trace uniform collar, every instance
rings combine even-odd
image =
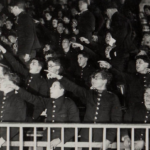
[[[30,74],[30,77],[35,78],[39,78],[40,76],[41,78],[40,73],[36,74]]]
[[[52,103],[58,105],[62,105],[64,102],[65,98],[66,97],[62,96],[56,99],[52,99]]]

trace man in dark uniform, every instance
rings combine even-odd
[[[107,92],[106,85],[110,83],[111,77],[112,75],[106,71],[102,70],[104,71],[98,71],[94,73],[93,74],[91,78],[91,89],[93,90],[86,90],[86,89],[79,86],[62,76],[54,74],[50,72],[46,75],[50,78],[57,78],[61,84],[66,90],[70,91],[77,96],[81,98],[80,99],[85,105],[86,103],[86,111],[84,119],[84,123],[111,123],[109,122],[116,123],[120,123],[122,119],[122,114],[119,101],[116,95],[108,91]],[[107,132],[106,139],[107,139],[105,143],[106,145],[106,149],[108,148],[110,143],[114,141],[116,134],[116,129],[108,129]],[[96,142],[101,142],[103,139],[103,130],[101,129],[93,129],[92,136],[93,141]],[[89,141],[89,130],[87,129],[82,129],[81,132],[81,141]]]
[[[136,74],[132,73],[122,73],[119,71],[115,70],[115,68],[111,67],[111,65],[109,63],[104,61],[100,61],[100,67],[102,68],[106,68],[113,72],[114,74],[114,76],[118,78],[119,81],[120,79],[120,85],[125,85],[125,89],[127,89],[125,93],[126,93],[126,103],[128,107],[132,107],[133,106],[138,102],[142,102],[144,101],[143,99],[145,90],[150,84],[150,77],[149,68],[150,60],[146,55],[136,56]]]
[[[42,71],[43,64],[40,60],[36,59],[36,58],[32,60],[29,66],[29,70],[27,69],[12,56],[14,55],[12,55],[1,46],[0,45],[0,50],[1,50],[4,56],[9,63],[11,67],[12,67],[14,71],[20,74],[23,79],[24,82],[23,85],[26,90],[32,93],[37,95],[46,96],[46,91],[47,87],[45,87],[45,84],[46,80],[40,75],[41,69]],[[29,113],[29,116],[35,118],[34,116],[30,116],[33,112],[33,106],[32,109],[28,109],[32,112]],[[29,107],[31,108],[30,104]],[[37,109],[36,109],[37,111],[39,110]]]
[[[24,63],[28,62],[28,61],[36,56],[36,49],[38,49],[40,48],[40,44],[36,34],[36,31],[35,26],[33,20],[31,16],[25,12],[24,8],[25,2],[22,0],[15,0],[10,4],[11,8],[11,12],[17,17],[17,30],[16,30],[18,38],[18,55],[21,61]]]
[[[149,87],[145,90],[144,97],[144,102],[140,102],[138,103],[133,107],[126,112],[124,119],[124,123],[139,123],[137,124],[145,123],[143,124],[148,123],[150,122],[150,93],[150,89]],[[134,141],[135,139],[135,149],[143,149],[145,140],[145,129],[136,129],[135,132]],[[123,141],[125,146],[128,147],[132,146],[131,145],[131,142],[129,134],[127,129],[123,129],[122,132],[122,141]]]
[[[82,37],[84,37],[90,40],[91,40],[92,36],[92,33],[95,29],[95,18],[93,14],[88,10],[88,4],[87,0],[79,0],[79,4],[80,14],[78,19],[78,23],[79,35],[77,36]]]
[[[7,82],[12,82],[16,84],[19,84],[20,79],[19,78],[16,74],[11,73],[9,69],[8,68],[3,66],[3,73],[5,73],[5,75],[3,79],[1,77],[0,84],[0,122],[25,122],[26,118],[26,104],[24,101],[20,101],[21,97],[18,94],[13,88],[9,87],[7,87]],[[7,139],[7,128],[5,127],[1,127],[0,130],[0,149],[3,144]],[[9,139],[13,141],[18,141],[19,139],[19,129],[17,128],[11,128],[10,131],[10,135]],[[14,147],[10,147],[11,150],[18,150],[19,148]],[[5,150],[6,148],[7,147],[2,147],[2,150]]]
[[[9,86],[12,87],[16,90],[18,90],[18,94],[26,101],[35,105],[39,105],[41,106],[41,110],[47,108],[47,122],[50,123],[79,123],[80,121],[79,116],[79,112],[74,102],[70,99],[64,96],[65,89],[64,88],[60,83],[59,81],[55,81],[52,85],[50,89],[50,98],[44,98],[36,96],[33,95],[29,93],[15,85]],[[51,148],[56,148],[57,146],[61,141],[61,129],[57,128],[52,128],[51,131],[51,138],[52,140],[50,144]],[[75,130],[72,128],[66,128],[64,131],[64,142],[71,141],[74,136]],[[47,130],[45,130],[42,141],[43,140],[47,140]]]

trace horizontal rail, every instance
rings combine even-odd
[[[77,145],[79,147],[89,147],[90,145],[94,148],[100,147],[99,148],[103,146],[103,143],[101,142],[96,142],[92,143],[86,142],[78,142]],[[68,142],[64,144],[60,143],[57,147],[59,147],[63,146],[67,148],[67,147],[72,148],[76,146],[75,142]],[[23,146],[26,147],[34,147],[34,142],[32,141],[25,141],[24,143],[23,141]],[[37,142],[37,145],[35,146],[40,147],[47,147],[48,142]],[[17,147],[21,144],[20,143],[19,141],[13,141],[15,142],[10,142],[10,146]],[[109,147],[110,148],[114,149],[117,148],[117,143],[113,142],[115,143],[110,144]],[[123,144],[121,142],[120,146],[121,144],[121,148],[124,148]],[[7,145],[6,141],[2,146],[6,146]]]
[[[141,129],[150,128],[150,124],[92,124],[94,123],[88,124],[79,124],[71,123],[61,124],[45,123],[35,123],[37,124],[33,123],[0,123],[0,127],[20,127],[29,128],[27,127],[34,128],[34,127],[39,128],[48,127],[52,128],[56,127],[54,128],[61,128],[63,127],[68,128],[72,128],[76,127],[81,128],[90,128],[88,127],[97,128],[109,128],[107,129],[112,128],[136,128],[134,129],[139,128]]]

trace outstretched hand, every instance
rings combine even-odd
[[[52,72],[48,70],[44,70],[46,73],[47,71],[47,78],[50,79],[51,79],[55,78],[59,80],[64,76],[61,76]]]
[[[110,69],[112,67],[111,64],[110,64],[106,61],[98,61],[100,69],[101,68]]]

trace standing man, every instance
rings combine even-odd
[[[11,14],[12,13],[17,17],[16,21],[17,25],[17,30],[16,30],[18,38],[18,55],[21,61],[25,64],[31,59],[35,57],[36,55],[36,49],[40,48],[40,44],[36,34],[36,30],[35,27],[34,22],[31,16],[25,12],[25,4],[24,0],[15,0],[11,2],[10,6],[11,10]]]
[[[86,0],[79,0],[79,6],[80,14],[78,20],[79,36],[80,37],[84,37],[90,40],[91,40],[92,36],[92,33],[95,29],[95,20],[94,16],[88,9],[88,1]]]

